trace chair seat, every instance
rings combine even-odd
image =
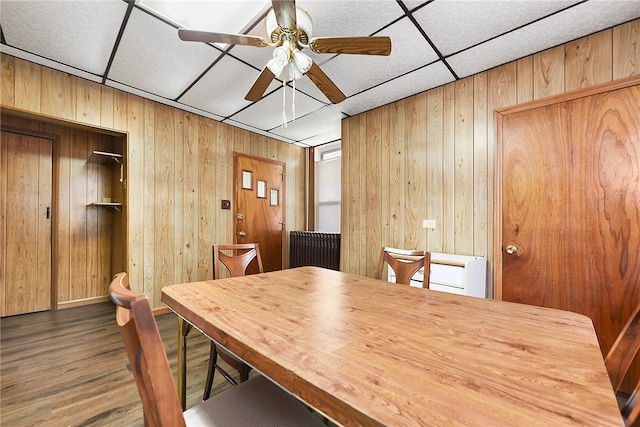
[[[261,376],[257,376],[213,396],[209,399],[196,406],[185,411],[184,416],[187,426],[300,426],[324,426],[320,419],[302,404],[286,392],[266,378]]]

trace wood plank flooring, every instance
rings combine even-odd
[[[115,307],[109,302],[76,308],[0,318],[0,424],[4,426],[143,426],[142,407],[115,319]],[[201,401],[206,374],[209,352],[209,340],[196,330],[192,330],[188,338],[187,371],[187,406],[191,407]],[[177,320],[173,313],[159,315],[156,318],[175,378],[177,359]],[[231,386],[218,374],[215,380],[213,394]]]

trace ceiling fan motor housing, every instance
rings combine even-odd
[[[296,7],[296,28],[292,35],[296,45],[301,49],[307,46],[311,37],[312,37],[313,25],[312,19],[308,13],[303,9],[299,7]],[[271,42],[278,45],[282,43],[282,38],[289,31],[280,27],[277,22],[274,10],[272,8],[267,15],[266,20],[266,24],[267,34],[269,35]]]

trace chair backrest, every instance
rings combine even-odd
[[[640,349],[640,304],[638,304],[609,351],[605,359],[605,364],[608,372],[615,392],[618,393],[623,382],[634,360]],[[624,418],[628,425],[634,425],[635,421],[640,422],[640,405],[637,404],[640,399],[640,380],[639,380],[632,395],[621,409]]]
[[[378,279],[385,280],[382,276],[385,262],[394,270],[396,278],[396,283],[409,285],[412,278],[416,272],[423,268],[424,272],[423,287],[428,288],[429,286],[430,274],[431,254],[428,252],[417,250],[408,250],[386,247],[382,247],[378,264],[376,276]]]
[[[109,287],[109,295],[116,307],[116,321],[119,326],[131,367],[142,402],[145,418],[145,425],[152,426],[184,426],[185,422],[182,409],[175,386],[172,374],[159,331],[148,298],[143,294],[131,291],[126,273],[119,273],[114,278]]]
[[[255,257],[257,261],[258,270],[261,274],[264,271],[258,244],[256,243],[249,243],[245,244],[219,244],[213,245],[213,279],[220,279],[220,262],[229,270],[232,277],[239,276],[244,276],[249,265]],[[230,255],[224,251],[231,251]]]

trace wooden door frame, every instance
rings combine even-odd
[[[285,269],[287,264],[287,260],[286,256],[287,252],[286,242],[287,244],[286,233],[287,228],[286,211],[286,163],[281,161],[256,156],[234,151],[233,154],[233,179],[234,191],[233,212],[238,212],[238,196],[241,189],[241,184],[238,180],[238,157],[242,157],[253,160],[274,164],[282,167],[284,177],[282,181],[281,198],[283,227],[281,236],[282,246],[281,255],[282,257],[281,268]],[[234,243],[237,243],[236,222],[234,218],[233,227],[233,239]]]
[[[3,105],[0,109],[0,113],[10,116],[44,124],[50,124],[72,129],[78,129],[98,134],[102,134],[117,138],[122,145],[123,151],[123,162],[125,183],[129,176],[129,154],[130,140],[128,132],[116,130],[33,112]],[[52,168],[53,182],[51,208],[52,220],[58,216],[58,201],[60,149],[60,135],[25,129],[14,126],[8,126],[0,124],[3,130],[8,129],[16,133],[52,139],[52,151],[53,163]],[[53,288],[51,294],[52,301],[51,310],[65,309],[109,300],[108,295],[101,299],[79,300],[62,304],[58,303],[58,263],[53,261],[57,259],[59,242],[58,243],[59,231],[57,221],[51,225],[52,259],[52,265],[51,269],[52,279],[51,284]],[[130,234],[129,205],[129,191],[125,190],[122,209],[123,250],[124,271],[129,272],[129,238]]]
[[[503,150],[503,136],[502,129],[504,117],[510,114],[522,112],[559,103],[578,99],[625,88],[640,85],[640,74],[630,77],[566,93],[505,108],[499,109],[494,112],[496,141],[495,148],[494,195],[494,229],[493,252],[493,299],[502,300],[502,246],[503,236],[502,229],[503,207],[502,202]]]
[[[57,195],[58,183],[59,165],[57,160],[59,155],[59,143],[60,137],[59,135],[4,125],[0,124],[0,131],[50,140],[52,147],[52,159],[51,193],[50,232],[50,254],[51,258],[50,263],[51,266],[50,275],[50,310],[57,310],[57,264],[53,261],[57,258],[58,252],[58,223],[57,219],[58,211],[58,199]]]

